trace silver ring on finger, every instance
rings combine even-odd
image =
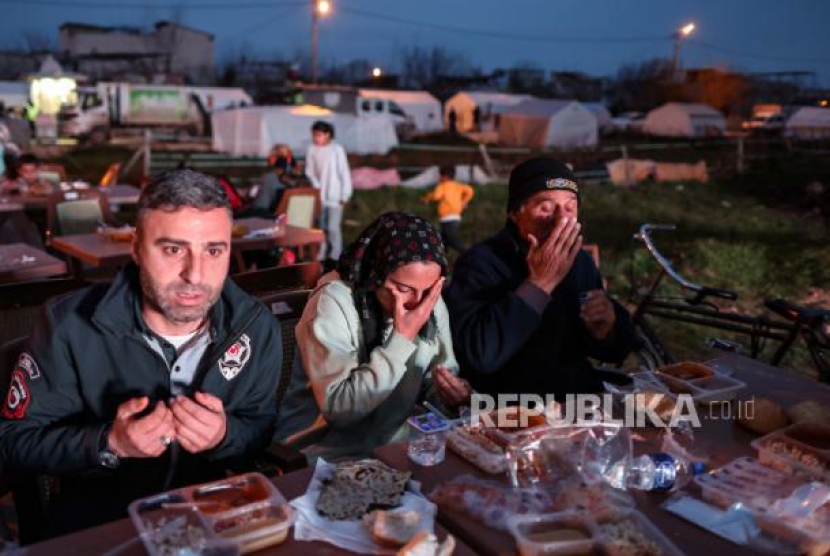
[[[162,446],[167,447],[172,443],[172,438],[166,435],[164,435],[159,438],[159,442],[160,442]]]

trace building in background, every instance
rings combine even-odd
[[[121,81],[181,84],[212,84],[214,80],[214,38],[211,34],[167,21],[159,21],[151,32],[129,27],[107,27],[77,23],[66,23],[60,26],[59,41],[61,58],[94,81]]]

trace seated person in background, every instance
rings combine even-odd
[[[601,383],[587,357],[593,357],[605,361],[620,361],[634,346],[634,335],[628,312],[604,292],[602,278],[591,257],[582,250],[581,226],[578,221],[579,189],[573,174],[565,164],[551,158],[533,158],[516,166],[509,177],[508,216],[505,228],[495,236],[474,246],[458,259],[447,295],[453,328],[454,345],[464,375],[477,391],[492,394],[505,393],[554,394],[561,398],[565,394],[601,391]]]
[[[406,421],[420,401],[425,400],[451,408],[469,402],[469,384],[455,376],[457,366],[453,351],[447,310],[440,296],[448,265],[439,234],[428,221],[407,213],[393,212],[379,216],[343,254],[337,270],[322,276],[295,330],[300,357],[295,363],[292,378],[278,417],[276,438],[300,448],[310,457],[368,457],[375,447],[405,439]]]
[[[249,209],[252,214],[265,217],[273,217],[281,200],[284,190],[297,185],[301,177],[296,175],[296,161],[289,147],[283,144],[277,144],[272,148],[267,161],[271,169],[262,176],[262,182]]]
[[[5,469],[59,476],[60,492],[50,501],[47,528],[53,536],[126,516],[129,501],[178,486],[222,478],[229,464],[243,461],[270,441],[276,412],[274,396],[282,359],[281,330],[267,308],[226,279],[231,251],[231,216],[227,197],[214,178],[188,170],[178,170],[159,176],[141,191],[132,259],[111,284],[99,284],[51,301],[11,375],[11,381],[0,419],[0,461]]]
[[[4,193],[14,193],[44,196],[51,194],[54,189],[52,184],[40,178],[41,165],[39,160],[35,155],[26,153],[17,158],[16,178],[3,180],[2,188]]]

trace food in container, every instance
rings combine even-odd
[[[594,526],[586,516],[575,512],[560,512],[560,513],[514,516],[508,520],[510,531],[516,541],[521,556],[553,555],[562,556],[588,556],[595,553]]]
[[[804,474],[820,480],[830,481],[830,427],[812,424],[796,424],[767,435],[752,442],[752,446],[758,451],[760,461],[764,464],[791,474]]]
[[[609,556],[682,556],[682,552],[669,540],[662,533],[654,524],[638,511],[631,511],[625,518],[611,521],[598,522],[596,526],[596,538],[603,548],[603,553]]]
[[[503,473],[508,469],[504,449],[483,434],[481,426],[463,425],[455,428],[450,432],[447,438],[447,446],[454,452],[486,473],[495,474]]]
[[[685,381],[711,377],[716,373],[709,366],[694,362],[681,362],[662,367],[655,372]]]
[[[294,512],[281,494],[267,478],[257,472],[201,485],[174,490],[164,494],[135,501],[129,506],[129,513],[145,545],[152,556],[198,554],[224,555],[229,554],[244,554],[283,542],[295,520]]]

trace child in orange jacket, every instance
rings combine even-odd
[[[455,167],[450,165],[440,167],[440,175],[439,182],[433,191],[424,197],[425,201],[437,203],[443,241],[448,250],[451,246],[461,254],[466,248],[458,236],[458,229],[460,225],[462,214],[474,196],[474,189],[469,185],[454,181],[455,175]]]

